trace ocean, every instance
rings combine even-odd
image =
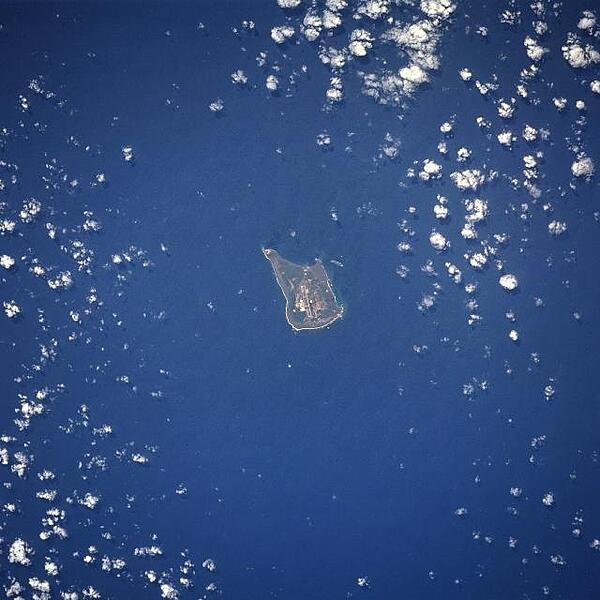
[[[368,597],[380,599],[527,598],[593,599],[600,588],[594,540],[600,537],[596,370],[598,366],[597,182],[573,180],[568,140],[598,157],[598,96],[588,88],[597,66],[580,76],[563,60],[559,48],[586,5],[576,2],[564,7],[543,42],[552,48],[530,102],[521,102],[509,126],[518,137],[526,123],[552,131],[548,140],[516,141],[511,150],[499,146],[498,98],[515,96],[514,83],[527,63],[522,40],[533,17],[524,3],[521,24],[511,28],[497,21],[505,3],[461,3],[440,42],[441,69],[400,107],[378,105],[362,94],[359,72],[379,68],[396,55],[389,46],[348,68],[341,107],[323,106],[330,75],[310,43],[275,45],[268,32],[285,18],[275,2],[192,3],[4,3],[0,46],[6,59],[0,101],[3,115],[2,180],[17,174],[0,199],[16,215],[23,200],[35,196],[44,206],[39,218],[0,238],[1,251],[18,259],[16,268],[1,274],[1,300],[16,299],[23,315],[1,321],[3,397],[0,434],[16,438],[1,445],[32,457],[24,478],[3,467],[0,561],[5,587],[44,575],[44,563],[58,562],[51,595],[93,587],[106,599],[161,597],[156,581],[172,583],[181,598],[306,599]],[[285,320],[284,300],[260,248],[272,247],[299,264],[322,258],[345,313],[327,330],[294,333]],[[490,250],[488,267],[478,272],[464,261],[480,244],[460,237],[466,197],[446,175],[469,166],[483,169],[488,215],[476,228]],[[44,389],[45,408],[22,433],[14,426],[15,408]],[[50,507],[65,511],[66,539],[39,540]],[[25,538],[35,551],[32,567],[6,561],[13,539]],[[531,196],[522,184],[523,155],[536,156],[540,197]],[[500,88],[484,96],[457,77],[464,66]],[[425,181],[416,176],[427,158],[441,163],[445,178]],[[51,291],[46,280],[68,268],[74,277],[70,289]],[[502,272],[516,273],[520,288],[509,294],[497,284]],[[451,216],[442,223],[432,211],[439,195],[446,197]],[[430,246],[430,232],[442,231],[451,244],[441,253]],[[277,73],[281,88],[273,94],[263,86],[266,73]],[[569,223],[562,237],[547,233],[552,218]],[[473,154],[466,166],[456,162],[456,151],[466,145]],[[458,285],[447,274],[448,263],[460,266],[463,276]],[[59,491],[50,503],[35,496],[49,486]],[[249,83],[234,86],[229,76],[241,68]],[[48,269],[46,278],[31,275],[36,258]],[[92,511],[80,502],[87,492],[100,499]],[[562,113],[551,104],[562,93],[570,103]],[[103,223],[97,233],[82,225],[87,218]],[[396,144],[397,158],[389,159],[381,147]],[[161,548],[158,557],[141,556],[149,545]],[[92,251],[89,267],[76,240]],[[454,133],[444,137],[439,125],[449,121]],[[403,255],[396,246],[404,240],[413,248]],[[55,480],[40,480],[44,468],[55,473]],[[208,109],[218,98],[224,102],[220,113]],[[446,156],[437,151],[441,139],[451,148]],[[215,572],[201,566],[209,557],[217,564]],[[586,112],[573,107],[579,96],[586,101]],[[19,95],[27,96],[32,107],[23,111]],[[488,129],[477,125],[478,116],[493,123]],[[133,148],[133,161],[123,159],[126,146]],[[342,35],[355,27],[349,16]]]

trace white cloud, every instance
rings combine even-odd
[[[572,174],[576,177],[584,177],[587,179],[591,178],[594,172],[594,163],[590,156],[583,155],[579,157],[572,163],[571,168]]]
[[[484,175],[478,169],[467,169],[462,171],[457,171],[450,174],[450,177],[457,187],[461,190],[476,190],[484,183],[485,179]]]
[[[480,198],[471,199],[465,200],[464,204],[467,214],[465,220],[471,223],[475,223],[483,221],[486,217],[488,213],[488,206],[486,201]]]
[[[567,231],[567,226],[566,222],[556,221],[558,220],[554,220],[549,223],[548,227],[549,233],[555,236],[561,235]]]
[[[577,68],[586,68],[596,63],[600,62],[600,53],[590,44],[582,42],[576,34],[569,33],[566,42],[561,48],[563,56],[572,67]]]
[[[231,80],[234,84],[242,86],[246,85],[248,81],[248,79],[246,75],[243,70],[239,69],[232,73],[231,76]]]
[[[278,44],[282,44],[287,40],[293,37],[295,33],[294,27],[287,25],[283,25],[271,28],[271,37],[273,41]]]
[[[428,16],[432,18],[438,18],[445,19],[449,18],[456,9],[456,5],[449,0],[421,0],[420,9]]]
[[[389,11],[389,0],[364,0],[358,7],[356,11],[356,15],[363,15],[375,20],[385,16]]]
[[[8,558],[10,563],[19,564],[23,566],[27,566],[31,565],[31,561],[30,557],[33,553],[33,551],[24,540],[18,538],[13,541],[9,549]]]
[[[487,262],[487,257],[484,253],[476,252],[469,256],[468,255],[468,259],[470,266],[478,270],[482,270],[486,266]]]
[[[442,174],[442,165],[441,165],[430,159],[425,159],[423,162],[422,168],[419,174],[419,179],[426,181],[432,179],[437,179],[441,178]]]
[[[510,101],[501,100],[498,104],[497,108],[498,114],[501,118],[508,119],[512,118],[515,108],[515,101],[512,97]]]
[[[443,234],[434,230],[431,233],[429,237],[430,243],[432,247],[439,251],[442,251],[449,247],[449,243]]]
[[[504,146],[511,147],[513,142],[515,139],[511,131],[503,131],[497,135],[498,142],[502,145]]]
[[[592,11],[586,10],[582,12],[582,16],[579,21],[577,25],[579,29],[588,31],[589,32],[595,27],[596,23],[596,16]]]
[[[209,104],[209,108],[211,112],[215,113],[219,113],[223,111],[224,107],[224,103],[222,99],[218,98],[217,99]]]
[[[7,255],[0,255],[0,266],[3,267],[8,270],[9,269],[13,267],[15,263],[15,261],[11,256]]]
[[[8,318],[14,318],[18,316],[21,312],[20,308],[14,300],[4,301],[3,304],[4,312]]]
[[[266,79],[266,83],[265,84],[268,91],[274,92],[278,90],[279,86],[279,79],[273,74],[269,74]]]
[[[472,73],[468,68],[464,68],[459,71],[459,75],[462,80],[466,82],[470,81],[472,78]]]
[[[499,283],[501,287],[508,291],[513,291],[517,289],[519,284],[516,276],[512,274],[503,274],[499,279]]]
[[[358,57],[364,57],[372,47],[373,43],[373,37],[366,29],[356,29],[351,32],[350,39],[351,40],[348,47],[351,54]]]
[[[527,124],[526,124],[523,130],[522,135],[523,139],[530,142],[535,140],[536,138],[537,140],[538,131],[533,127]]]
[[[536,62],[540,61],[548,51],[548,49],[541,46],[535,39],[530,36],[526,36],[524,41],[524,45],[526,49],[527,56],[532,60]]]
[[[415,84],[419,84],[426,83],[429,79],[428,75],[422,68],[415,64],[412,64],[408,66],[401,69],[399,73],[401,78],[411,83]]]

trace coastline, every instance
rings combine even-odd
[[[294,331],[318,330],[326,328],[343,317],[344,311],[344,306],[338,303],[335,293],[327,276],[326,277],[327,286],[332,295],[335,305],[339,307],[339,311],[328,321],[320,325],[302,327],[298,327],[289,319],[288,314],[290,307],[290,302],[285,289],[280,279],[280,275],[273,263],[270,254],[277,251],[270,248],[266,248],[262,247],[261,249],[263,254],[272,266],[278,286],[279,286],[286,302],[285,311],[286,320]],[[326,275],[326,273],[322,262],[319,258],[315,258],[315,263],[321,266]]]

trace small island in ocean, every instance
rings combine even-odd
[[[288,322],[294,330],[320,329],[326,327],[341,317],[344,309],[337,301],[325,268],[320,260],[316,259],[313,265],[309,266],[294,263],[281,257],[275,249],[264,248],[263,253],[270,262],[275,274],[276,279],[286,300],[286,317]]]

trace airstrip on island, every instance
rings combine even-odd
[[[263,254],[270,262],[277,281],[286,300],[286,318],[291,327],[297,331],[303,330],[320,329],[328,326],[343,316],[344,308],[338,302],[336,298],[326,271],[321,261],[317,258],[313,265],[308,266],[294,263],[285,259],[274,249],[263,248]]]

